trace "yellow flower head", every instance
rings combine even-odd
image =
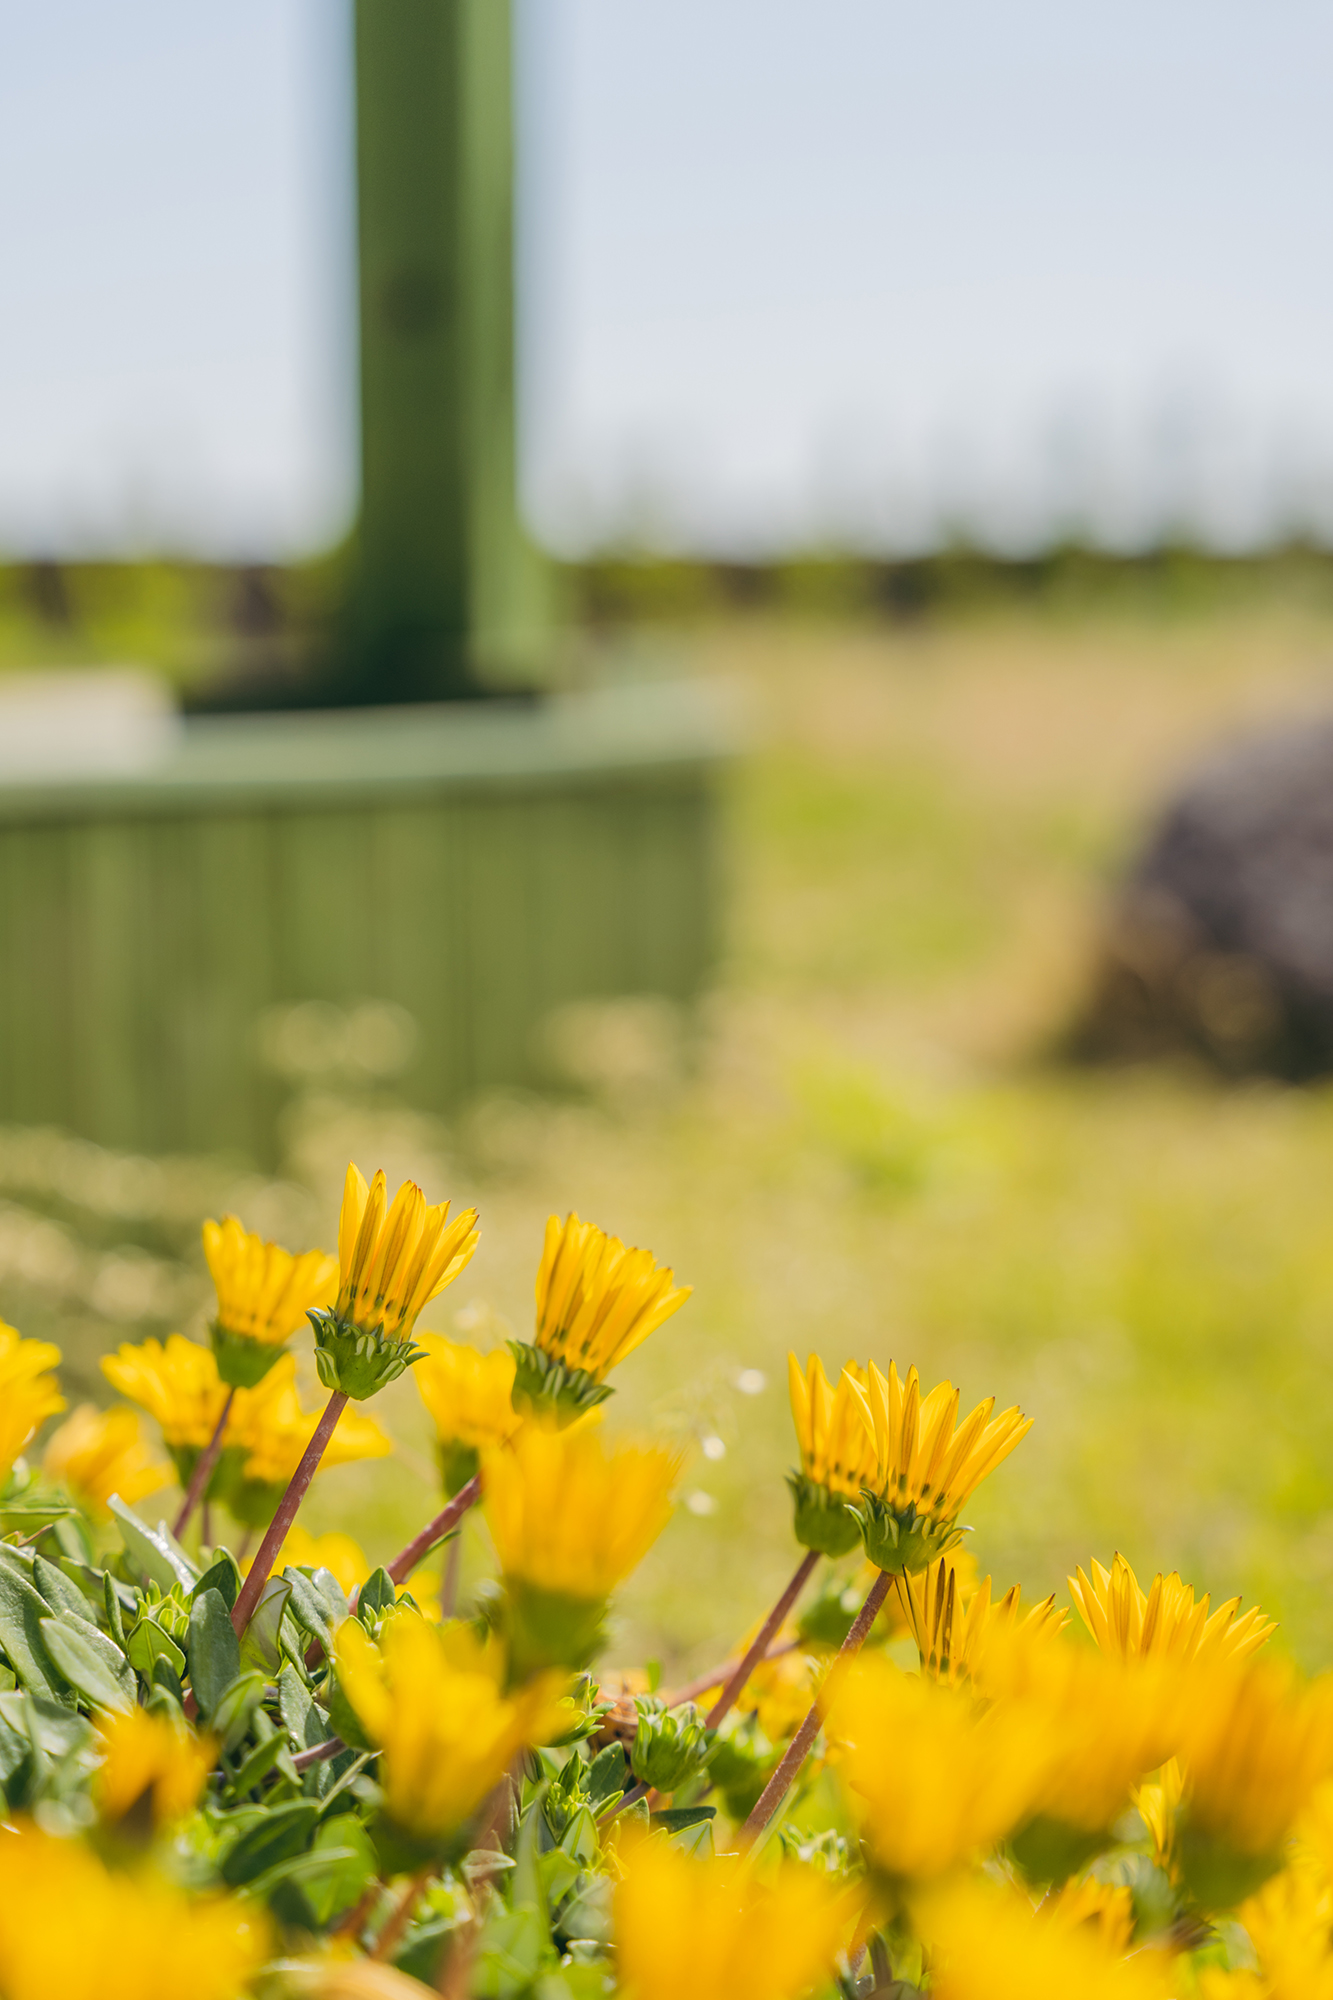
[[[562,1431],[526,1424],[508,1448],[488,1450],[484,1456],[484,1509],[506,1581],[520,1580],[538,1589],[585,1602],[603,1601],[645,1555],[671,1515],[670,1491],[680,1471],[679,1455],[663,1448],[626,1445],[608,1452],[595,1425],[586,1422]]]
[[[347,1620],[336,1633],[335,1656],[339,1682],[367,1736],[381,1751],[380,1780],[389,1817],[406,1833],[424,1841],[445,1841],[469,1820],[521,1750],[569,1727],[563,1677],[544,1675],[511,1697],[500,1691],[500,1662],[494,1646],[484,1647],[464,1624],[435,1627],[409,1610],[400,1610],[383,1620],[378,1648],[357,1620]]]
[[[863,1486],[873,1484],[877,1465],[876,1443],[867,1412],[865,1392],[869,1378],[854,1362],[846,1364],[834,1389],[829,1384],[819,1357],[811,1353],[804,1375],[794,1353],[788,1353],[788,1370],[791,1407],[804,1476],[830,1492],[852,1500],[859,1499]]]
[[[1037,1911],[1019,1890],[973,1879],[935,1890],[913,1910],[930,1950],[932,2000],[1075,2000],[1166,2000],[1175,1987],[1167,1954],[1142,1951],[1123,1959],[1101,1924],[1062,1922],[1058,1909]]]
[[[107,1515],[107,1499],[114,1493],[131,1506],[170,1482],[174,1476],[171,1466],[156,1456],[143,1434],[142,1421],[137,1412],[122,1405],[101,1412],[92,1404],[81,1404],[50,1437],[42,1459],[45,1474],[62,1483],[97,1516]]]
[[[976,1679],[986,1648],[998,1636],[1023,1627],[1062,1629],[1069,1614],[1056,1611],[1054,1594],[1032,1606],[1020,1620],[1020,1588],[1014,1585],[998,1602],[992,1602],[990,1577],[968,1587],[965,1571],[951,1558],[941,1557],[939,1562],[919,1574],[895,1576],[895,1588],[919,1655],[920,1671],[925,1677],[950,1684]]]
[[[836,1955],[855,1916],[852,1897],[816,1872],[789,1863],[770,1880],[757,1880],[737,1856],[693,1857],[651,1837],[629,1845],[623,1856],[623,1874],[614,1894],[614,1928],[620,1984],[628,2000],[798,2000],[829,1982]]]
[[[295,1357],[287,1353],[254,1389],[237,1391],[226,1433],[227,1443],[244,1451],[243,1478],[268,1485],[285,1485],[293,1475],[320,1419],[320,1408],[303,1409],[297,1389]],[[375,1420],[356,1409],[345,1410],[320,1460],[320,1472],[345,1464],[391,1454],[392,1442]]]
[[[441,1445],[458,1444],[472,1450],[508,1442],[521,1421],[511,1404],[515,1367],[514,1355],[502,1347],[484,1355],[469,1345],[454,1342],[437,1333],[423,1332],[416,1337],[427,1358],[417,1363],[412,1374],[427,1410],[434,1422]]]
[[[1121,1955],[1130,1947],[1134,1918],[1132,1894],[1127,1886],[1107,1883],[1088,1876],[1068,1880],[1044,1899],[1041,1908],[1042,1918],[1066,1931],[1091,1932],[1109,1957]]]
[[[273,1566],[273,1573],[279,1576],[286,1567],[327,1569],[348,1598],[371,1574],[370,1564],[364,1553],[352,1537],[334,1530],[316,1537],[296,1521],[288,1532]],[[242,1565],[243,1573],[248,1573],[249,1563]]]
[[[336,1306],[337,1319],[363,1332],[379,1332],[387,1339],[409,1341],[419,1312],[463,1271],[473,1254],[478,1240],[476,1209],[467,1209],[450,1224],[448,1202],[429,1207],[419,1186],[406,1180],[388,1205],[385,1172],[378,1170],[369,1186],[353,1163],[348,1165],[339,1228],[340,1287]]]
[[[151,1872],[112,1871],[80,1840],[49,1835],[23,1823],[0,1828],[0,1874],[6,1893],[0,1900],[0,1989],[8,2000],[181,2000],[237,2000],[268,1952],[267,1927],[255,1904],[226,1896],[193,1896]]]
[[[94,1778],[93,1795],[103,1821],[115,1822],[147,1807],[153,1828],[164,1827],[184,1818],[193,1810],[216,1758],[217,1746],[212,1739],[196,1737],[186,1726],[136,1706],[123,1713],[103,1716],[97,1728],[102,1759]]]
[[[114,1354],[101,1357],[102,1371],[113,1387],[156,1419],[170,1449],[202,1450],[210,1443],[226,1402],[228,1390],[220,1378],[212,1350],[175,1333],[163,1343],[153,1338],[138,1345],[126,1343]]]
[[[1068,1581],[1071,1597],[1100,1651],[1123,1658],[1170,1659],[1181,1662],[1246,1658],[1264,1644],[1276,1627],[1256,1606],[1239,1618],[1240,1597],[1229,1600],[1209,1617],[1210,1598],[1206,1594],[1196,1603],[1193,1589],[1182,1583],[1179,1573],[1157,1574],[1146,1597],[1129,1563],[1117,1552],[1109,1571],[1093,1559],[1088,1576],[1081,1567]]]
[[[541,1261],[537,1275],[535,1345],[545,1355],[569,1369],[581,1371],[598,1383],[687,1301],[692,1287],[675,1288],[672,1270],[657,1265],[650,1251],[629,1247],[571,1212],[563,1224],[554,1214],[548,1218]]]
[[[952,1545],[959,1510],[983,1479],[1002,1462],[1032,1426],[1015,1406],[992,1418],[994,1397],[985,1399],[958,1425],[959,1392],[946,1380],[922,1399],[916,1367],[901,1381],[892,1362],[887,1376],[871,1363],[866,1398],[876,1446],[875,1497],[865,1517],[866,1549],[872,1560],[887,1570],[918,1569]]]
[[[1254,1992],[1265,2000],[1333,2000],[1333,1889],[1319,1871],[1296,1864],[1282,1870],[1241,1906],[1238,1914],[1258,1957],[1264,1979],[1255,1981]]]
[[[331,1305],[336,1291],[339,1265],[325,1251],[309,1251],[298,1256],[246,1230],[234,1215],[220,1221],[206,1220],[202,1227],[204,1249],[217,1294],[217,1321],[225,1333],[269,1346],[281,1346],[304,1325],[309,1309]]]
[[[1262,1662],[1243,1668],[1218,1663],[1191,1675],[1180,1735],[1180,1755],[1186,1775],[1190,1827],[1239,1855],[1260,1856],[1274,1853],[1321,1781],[1333,1772],[1333,1684],[1326,1679],[1302,1687],[1284,1665]]]
[[[832,1760],[851,1796],[880,1867],[892,1877],[929,1881],[1001,1840],[1026,1816],[1050,1755],[1036,1710],[1018,1706],[981,1712],[965,1693],[902,1673],[886,1660],[871,1653],[857,1659],[838,1688],[826,1724]]]
[[[66,1407],[57,1382],[50,1371],[60,1363],[60,1350],[51,1343],[23,1338],[14,1328],[0,1320],[0,1480],[4,1479],[44,1419]]]

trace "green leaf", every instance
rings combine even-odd
[[[155,1530],[151,1528],[113,1493],[107,1504],[117,1523],[125,1551],[144,1573],[167,1593],[178,1583],[187,1592],[192,1591],[199,1580],[198,1570],[162,1521]]]
[[[126,1651],[132,1666],[148,1681],[153,1681],[155,1668],[159,1661],[166,1663],[178,1681],[184,1675],[186,1664],[186,1654],[166,1632],[150,1619],[145,1617],[140,1619],[127,1641]]]
[[[685,1808],[665,1809],[651,1813],[651,1824],[654,1829],[660,1829],[672,1834],[683,1832],[696,1826],[709,1823],[716,1817],[716,1806],[695,1806]]]
[[[13,1668],[21,1686],[36,1694],[60,1699],[65,1691],[65,1684],[47,1650],[40,1629],[49,1607],[33,1586],[20,1578],[9,1565],[0,1567],[0,1645]]]
[[[37,1695],[20,1692],[0,1693],[0,1718],[30,1741],[45,1755],[58,1760],[87,1745],[91,1738],[90,1724],[68,1705]]]
[[[387,1609],[393,1608],[397,1600],[395,1587],[385,1568],[379,1567],[360,1589],[357,1600],[357,1615],[368,1627],[374,1625]]]
[[[284,1577],[269,1577],[240,1645],[240,1656],[244,1664],[258,1668],[270,1677],[276,1677],[283,1659],[278,1640],[279,1627],[292,1592],[292,1585]]]
[[[589,1762],[584,1779],[587,1797],[594,1810],[621,1794],[626,1786],[627,1759],[623,1744],[617,1740],[609,1744]]]
[[[256,1672],[243,1672],[220,1694],[210,1719],[214,1731],[221,1737],[224,1751],[231,1753],[243,1741],[249,1729],[251,1718],[262,1697],[264,1684],[262,1675]]]
[[[360,1721],[337,1680],[332,1679],[324,1697],[326,1703],[330,1729],[350,1747],[361,1749],[370,1749],[374,1747],[364,1733]]]
[[[48,1653],[66,1679],[92,1706],[125,1711],[133,1704],[135,1691],[133,1671],[114,1643],[79,1616],[64,1615],[42,1619],[40,1628]]]
[[[286,1663],[277,1677],[278,1704],[280,1717],[291,1741],[299,1749],[310,1748],[325,1740],[330,1732],[295,1669]]]
[[[319,1804],[305,1800],[297,1800],[270,1808],[257,1823],[241,1834],[221,1858],[220,1871],[223,1881],[233,1887],[252,1882],[281,1863],[304,1851],[319,1816]]]
[[[529,1989],[550,1949],[541,1917],[535,1908],[528,1906],[510,1912],[498,1907],[486,1923],[474,1971],[471,1992],[481,2000],[519,2000]]]
[[[356,1903],[376,1870],[375,1851],[363,1823],[353,1815],[342,1813],[318,1826],[308,1859],[319,1864],[301,1884],[320,1925]]]
[[[117,1588],[109,1572],[102,1572],[104,1610],[110,1635],[123,1650],[128,1652],[123,1619],[123,1608]]]
[[[283,1573],[283,1579],[291,1588],[289,1610],[301,1630],[327,1647],[336,1620],[327,1599],[310,1573],[289,1566]]]
[[[281,1733],[277,1733],[258,1746],[245,1760],[231,1783],[231,1790],[239,1798],[257,1787],[273,1768],[280,1764],[286,1765],[283,1774],[299,1786],[299,1775],[291,1764],[286,1737]]]
[[[95,1624],[87,1599],[74,1583],[56,1567],[39,1555],[34,1558],[33,1573],[33,1585],[55,1613],[67,1613],[89,1624]]]
[[[208,1570],[200,1577],[195,1589],[196,1595],[209,1588],[217,1590],[226,1603],[228,1610],[233,1610],[239,1593],[241,1580],[239,1569],[235,1560],[227,1550],[223,1550]]]
[[[191,1680],[197,1701],[205,1715],[211,1718],[222,1694],[236,1679],[241,1670],[241,1649],[232,1621],[231,1612],[221,1592],[210,1587],[197,1593],[191,1603],[188,1648]]]

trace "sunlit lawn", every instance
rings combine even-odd
[[[1141,1570],[1178,1566],[1203,1589],[1259,1597],[1306,1660],[1333,1658],[1333,1093],[1223,1087],[1185,1070],[1070,1072],[1046,1055],[1086,976],[1102,891],[1174,770],[1252,717],[1304,708],[1333,694],[1333,627],[1270,609],[1223,623],[999,622],[865,630],[737,623],[698,634],[686,648],[699,671],[734,675],[749,689],[755,750],[731,785],[729,950],[718,990],[688,1034],[681,1066],[650,1016],[584,1025],[591,1068],[610,1072],[601,1091],[547,1103],[515,1098],[477,1107],[449,1133],[367,1108],[307,1107],[281,1189],[205,1165],[126,1215],[57,1200],[20,1140],[0,1146],[0,1307],[34,1331],[56,1328],[76,1358],[198,1311],[205,1289],[182,1265],[198,1204],[233,1200],[265,1227],[332,1233],[336,1183],[351,1144],[481,1205],[483,1249],[430,1322],[449,1330],[456,1309],[479,1340],[527,1329],[543,1216],[568,1206],[655,1250],[697,1289],[687,1309],[624,1368],[613,1423],[671,1425],[697,1438],[676,1520],[625,1594],[617,1655],[705,1665],[758,1613],[790,1567],[786,1350],[911,1362],[1034,1415],[1032,1435],[968,1509],[981,1568],[1045,1593],[1077,1562],[1121,1547]],[[396,1462],[328,1474],[313,1512],[386,1556],[432,1506],[429,1443],[412,1388],[401,1384],[381,1400],[402,1447]],[[34,1252],[34,1214],[55,1217]],[[468,1571],[485,1559],[474,1532]]]

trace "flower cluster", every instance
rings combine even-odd
[[[685,1302],[670,1269],[576,1216],[550,1219],[538,1267],[535,1337],[484,1351],[416,1324],[474,1254],[478,1218],[349,1168],[335,1258],[266,1243],[230,1216],[203,1231],[218,1302],[206,1338],[129,1341],[102,1363],[123,1404],[77,1407],[27,1456],[41,1428],[64,1409],[54,1348],[0,1324],[0,1969],[3,2000],[197,1994],[201,2000],[426,2000],[431,1992],[522,2000],[846,2000],[869,1995],[961,2000],[1333,2000],[1333,1683],[1303,1680],[1269,1645],[1274,1623],[1234,1597],[1215,1608],[1172,1571],[1141,1584],[1123,1555],[1077,1567],[1064,1601],[994,1587],[963,1545],[962,1507],[1027,1434],[1029,1419],[986,1398],[964,1417],[951,1382],[923,1391],[916,1368],[791,1360],[795,1575],[712,1676],[663,1692],[659,1673],[602,1670],[617,1591],[667,1527],[684,1456],[677,1445],[616,1436],[606,1420],[610,1373]],[[312,1534],[298,1510],[317,1473],[390,1451],[389,1435],[357,1405],[409,1372],[437,1434],[440,1483],[419,1534],[381,1566],[346,1533]],[[479,1522],[495,1571],[460,1598],[458,1549]],[[183,1490],[173,1529],[138,1510],[174,1482]],[[422,1563],[447,1545],[444,1581]]]

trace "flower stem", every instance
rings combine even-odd
[[[183,1502],[172,1531],[177,1540],[182,1535],[196,1506],[202,1497],[222,1451],[225,1430],[234,1400],[236,1391],[233,1387],[229,1392],[210,1441],[196,1462]]]
[[[397,1904],[386,1921],[369,1956],[373,1960],[383,1961],[390,1958],[406,1929],[417,1900],[433,1872],[432,1865],[427,1865],[414,1874]]]
[[[754,1669],[766,1655],[770,1642],[786,1618],[808,1580],[819,1559],[819,1551],[808,1550],[788,1584],[768,1615],[755,1638],[718,1696],[705,1719],[705,1728],[716,1730],[744,1689]]]
[[[819,1696],[810,1709],[742,1829],[742,1836],[752,1841],[761,1833],[775,1814],[809,1752],[835,1689],[836,1680],[859,1651],[883,1603],[892,1580],[892,1574],[881,1570],[825,1678]]]
[[[263,1539],[232,1613],[232,1621],[238,1636],[244,1634],[271,1574],[274,1564],[348,1400],[344,1392],[336,1391],[331,1396]]]
[[[425,1555],[454,1528],[481,1495],[481,1474],[475,1474],[459,1491],[440,1513],[435,1516],[386,1568],[395,1585],[402,1583]]]

